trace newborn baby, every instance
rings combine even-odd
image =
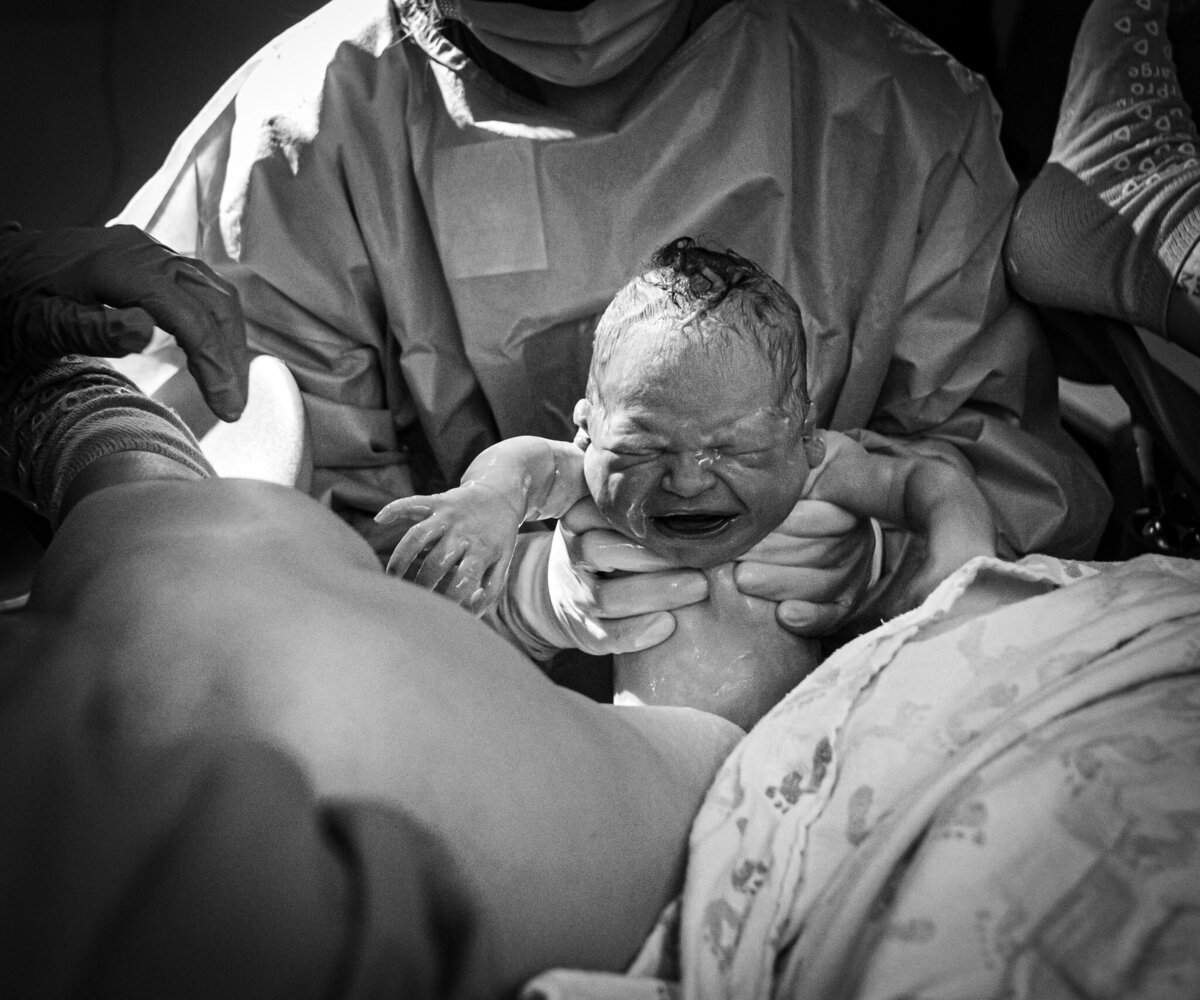
[[[913,587],[922,596],[970,557],[994,553],[994,526],[987,503],[971,479],[954,465],[930,458],[873,456],[842,433],[817,429],[807,389],[805,337],[799,308],[783,287],[748,259],[679,238],[656,252],[649,268],[620,290],[597,324],[587,391],[573,411],[578,432],[573,443],[526,436],[508,439],[484,451],[469,467],[459,487],[437,496],[415,496],[392,502],[376,518],[383,523],[416,520],[390,557],[388,572],[403,573],[423,555],[417,582],[443,591],[477,614],[492,606],[502,592],[518,529],[527,521],[559,517],[588,494],[615,529],[677,565],[703,569],[710,580],[708,600],[675,612],[676,631],[661,645],[615,658],[617,701],[685,705],[716,712],[747,729],[818,663],[816,642],[792,635],[776,623],[773,603],[741,594],[733,583],[733,562],[780,525],[799,499],[820,499],[923,535],[927,550]]]

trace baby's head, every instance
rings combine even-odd
[[[657,251],[650,268],[621,289],[601,318],[595,335],[587,395],[575,408],[587,482],[598,507],[619,530],[682,566],[716,566],[746,551],[782,522],[800,496],[810,468],[821,460],[821,445],[811,434],[810,406],[806,385],[805,340],[800,311],[788,292],[754,263],[730,251],[716,251],[683,237]]]

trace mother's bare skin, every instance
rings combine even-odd
[[[300,764],[319,796],[352,796],[396,805],[434,831],[480,901],[482,922],[495,937],[498,996],[549,965],[622,969],[680,883],[689,825],[716,768],[738,735],[732,726],[690,710],[628,710],[597,704],[555,685],[492,631],[440,597],[381,574],[375,557],[360,537],[310,498],[272,484],[235,480],[133,482],[86,496],[71,513],[45,556],[23,621],[39,632],[43,661],[83,690],[80,709],[103,747],[166,746],[193,735],[250,730],[282,748]]]

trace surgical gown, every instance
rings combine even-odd
[[[200,255],[233,281],[242,294],[253,349],[283,358],[302,389],[314,440],[314,492],[385,551],[396,541],[369,520],[386,501],[456,479],[473,455],[500,435],[568,436],[573,403],[583,392],[594,324],[610,298],[656,247],[681,234],[710,238],[757,260],[796,296],[808,330],[811,391],[823,426],[865,430],[869,446],[933,451],[970,464],[998,517],[1002,553],[1088,554],[1102,529],[1109,500],[1095,470],[1060,429],[1052,368],[1033,316],[1008,297],[999,255],[1016,189],[997,142],[998,112],[984,83],[871,0],[731,0],[710,15],[658,69],[611,128],[597,128],[521,97],[489,76],[424,15],[402,16],[391,0],[335,0],[266,46],[217,93],[122,215],[180,251]],[[180,365],[177,349],[162,341],[150,351],[168,367]]]

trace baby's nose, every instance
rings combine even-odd
[[[715,458],[706,451],[686,454],[676,454],[672,456],[662,484],[664,489],[679,496],[688,498],[696,496],[706,491],[713,485],[715,478],[712,467]]]

